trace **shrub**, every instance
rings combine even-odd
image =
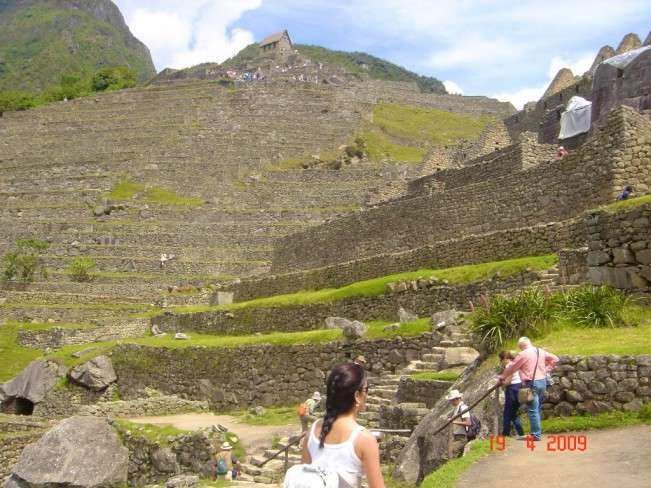
[[[536,288],[530,288],[512,296],[506,296],[498,295],[484,301],[470,317],[470,330],[481,338],[482,342],[489,351],[494,351],[510,339],[524,335],[535,335],[539,333],[546,322],[553,316],[553,302],[549,295]]]
[[[616,327],[626,325],[626,321],[624,317],[624,310],[631,300],[626,294],[617,289],[605,286],[585,286],[568,290],[560,295],[557,315],[561,318],[568,318],[572,320],[578,325],[585,327]]]
[[[0,113],[7,111],[11,111],[26,110],[35,107],[38,103],[37,97],[25,92],[17,91],[4,91],[0,93]]]
[[[94,259],[86,257],[77,257],[68,264],[66,271],[73,281],[80,282],[86,282],[91,280],[92,278],[90,274],[96,267],[96,263]]]
[[[25,283],[32,282],[36,273],[40,266],[40,253],[49,247],[48,243],[39,239],[29,238],[18,239],[15,244],[15,249],[6,253],[3,260],[5,266],[3,272],[3,277],[5,281],[9,281],[14,280]],[[47,272],[45,268],[41,268],[41,273],[44,278],[47,278]]]
[[[127,67],[123,66],[116,67],[103,68],[94,75],[91,81],[91,86],[94,91],[98,91],[117,90],[136,86],[137,82],[137,76],[135,72]]]

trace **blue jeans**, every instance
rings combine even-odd
[[[527,404],[528,412],[528,416],[531,428],[531,434],[539,441],[542,435],[541,422],[541,413],[542,399],[546,390],[546,380],[543,379],[533,381],[533,401]]]
[[[502,436],[510,436],[512,425],[514,426],[518,435],[522,436],[524,433],[518,414],[519,410],[518,393],[521,387],[521,383],[508,385],[505,390],[505,402],[503,416],[503,421]]]

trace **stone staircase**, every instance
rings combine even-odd
[[[281,454],[276,458],[270,461],[262,467],[261,466],[264,462],[274,456],[279,450],[284,448],[290,443],[290,439],[286,437],[280,440],[274,448],[266,449],[259,453],[249,456],[248,462],[241,465],[241,482],[255,483],[255,487],[262,487],[266,485],[273,486],[277,486],[277,483],[282,482],[285,472],[285,454]],[[287,468],[301,463],[301,450],[300,446],[294,445],[289,450]]]

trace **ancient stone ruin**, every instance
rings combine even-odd
[[[324,380],[332,366],[363,355],[369,378],[368,407],[359,420],[370,429],[382,430],[381,457],[399,479],[416,484],[446,461],[447,433],[433,435],[450,409],[443,396],[451,387],[465,391],[470,404],[495,381],[481,338],[470,334],[468,314],[491,298],[535,288],[549,294],[583,284],[605,285],[641,295],[651,293],[651,203],[645,198],[651,187],[651,50],[629,33],[616,48],[603,46],[589,72],[579,76],[562,69],[541,99],[519,111],[495,99],[423,92],[415,82],[377,80],[308,58],[283,30],[259,43],[260,56],[229,64],[163,71],[149,85],[4,114],[0,121],[1,253],[13,251],[21,238],[43,240],[37,261],[49,272],[30,281],[8,280],[0,288],[1,331],[12,361],[0,383],[0,477],[7,487],[193,485],[210,476],[209,461],[229,433],[215,425],[203,430],[155,435],[132,419],[190,413],[265,412],[265,408],[295,407],[317,390],[324,394]],[[546,416],[564,416],[613,410],[638,411],[650,400],[650,355],[626,356],[564,356],[554,375],[557,381],[542,407]],[[475,128],[444,144],[404,132],[400,138],[385,127],[389,143],[418,156],[409,163],[387,150],[375,154],[376,110],[406,109]],[[260,486],[279,482],[287,466],[301,461],[289,435],[266,439],[243,459],[242,480]],[[560,114],[573,94],[593,101],[591,129],[570,141],[559,141]],[[485,436],[498,431],[500,396],[493,393],[476,408]],[[449,268],[482,264],[494,270],[469,279],[455,279]],[[631,205],[611,206],[626,185],[635,188]],[[633,60],[621,69],[605,61],[628,52]],[[81,257],[93,262],[87,274],[77,273]],[[562,159],[555,155],[560,142],[571,150]],[[268,460],[287,446],[287,459]],[[507,271],[506,260],[528,263]],[[531,266],[531,257],[546,258],[545,265]]]

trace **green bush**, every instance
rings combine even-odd
[[[0,93],[0,113],[7,111],[13,111],[26,110],[34,107],[38,105],[37,97],[28,93],[19,91],[4,91]]]
[[[29,238],[24,239],[18,239],[15,244],[15,249],[6,253],[3,259],[4,263],[3,277],[5,281],[18,281],[24,283],[32,282],[36,273],[40,269],[43,278],[47,278],[47,271],[41,267],[40,257],[40,253],[49,247],[48,243],[39,239]]]
[[[650,424],[651,420],[651,402],[649,402],[644,404],[638,414],[640,419]]]
[[[557,315],[562,318],[568,318],[572,320],[578,325],[585,327],[616,327],[626,325],[626,321],[624,317],[624,310],[631,300],[626,294],[617,289],[605,286],[598,287],[594,286],[585,286],[568,290],[560,295]]]
[[[551,295],[537,288],[530,288],[511,296],[497,296],[484,300],[470,316],[470,330],[478,335],[488,351],[494,351],[507,341],[525,335],[535,336],[540,334],[553,319],[560,322],[569,321],[583,327],[618,327],[627,325],[625,310],[631,300],[625,293],[617,289],[606,287],[585,286],[556,293]]]
[[[535,335],[540,332],[544,324],[553,316],[553,306],[551,297],[540,289],[530,288],[512,296],[506,296],[498,295],[484,300],[470,316],[470,330],[481,338],[482,342],[489,351],[494,351],[510,339],[524,335]]]
[[[137,74],[132,70],[124,66],[119,66],[117,67],[103,68],[94,75],[91,81],[91,88],[95,91],[117,90],[136,86],[137,82]]]
[[[68,264],[66,271],[73,281],[80,282],[89,282],[92,278],[90,273],[96,268],[96,263],[94,259],[86,257],[77,257]]]

